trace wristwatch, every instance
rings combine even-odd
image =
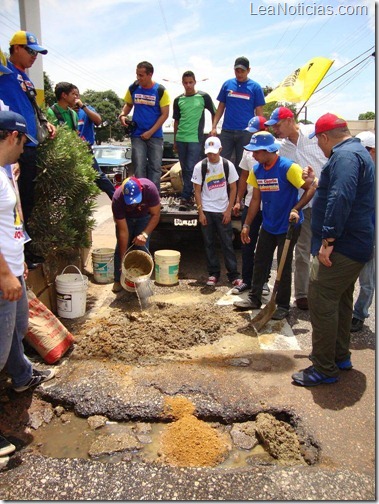
[[[140,234],[147,240],[149,237],[149,235],[145,232],[144,231]]]
[[[328,241],[328,239],[323,239],[322,242],[322,244],[324,248],[328,248],[329,246],[333,246],[334,244],[334,240],[332,241]]]

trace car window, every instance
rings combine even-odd
[[[123,149],[95,149],[95,155],[96,159],[107,158],[116,159],[125,158],[125,150]]]

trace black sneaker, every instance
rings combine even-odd
[[[39,385],[51,379],[55,376],[55,369],[49,369],[41,371],[40,371],[33,369],[31,378],[25,385],[17,387],[13,387],[16,392],[22,392],[27,390],[32,387]]]
[[[350,333],[351,332],[357,332],[362,330],[364,322],[361,320],[355,317],[352,318]]]
[[[0,435],[0,457],[2,457],[8,455],[12,453],[16,450],[16,447],[5,438],[4,437]]]

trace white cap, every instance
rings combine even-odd
[[[204,150],[205,154],[212,153],[217,154],[222,146],[221,143],[220,139],[217,137],[210,137],[206,139]]]
[[[375,148],[375,135],[373,132],[369,131],[364,131],[356,135],[356,138],[359,138],[361,142],[364,147],[373,148]]]

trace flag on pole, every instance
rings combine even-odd
[[[284,102],[296,102],[307,101],[311,96],[332,65],[334,61],[323,57],[315,57],[307,62],[305,65],[297,69],[288,76],[270,93],[265,98],[266,103],[275,101]]]

